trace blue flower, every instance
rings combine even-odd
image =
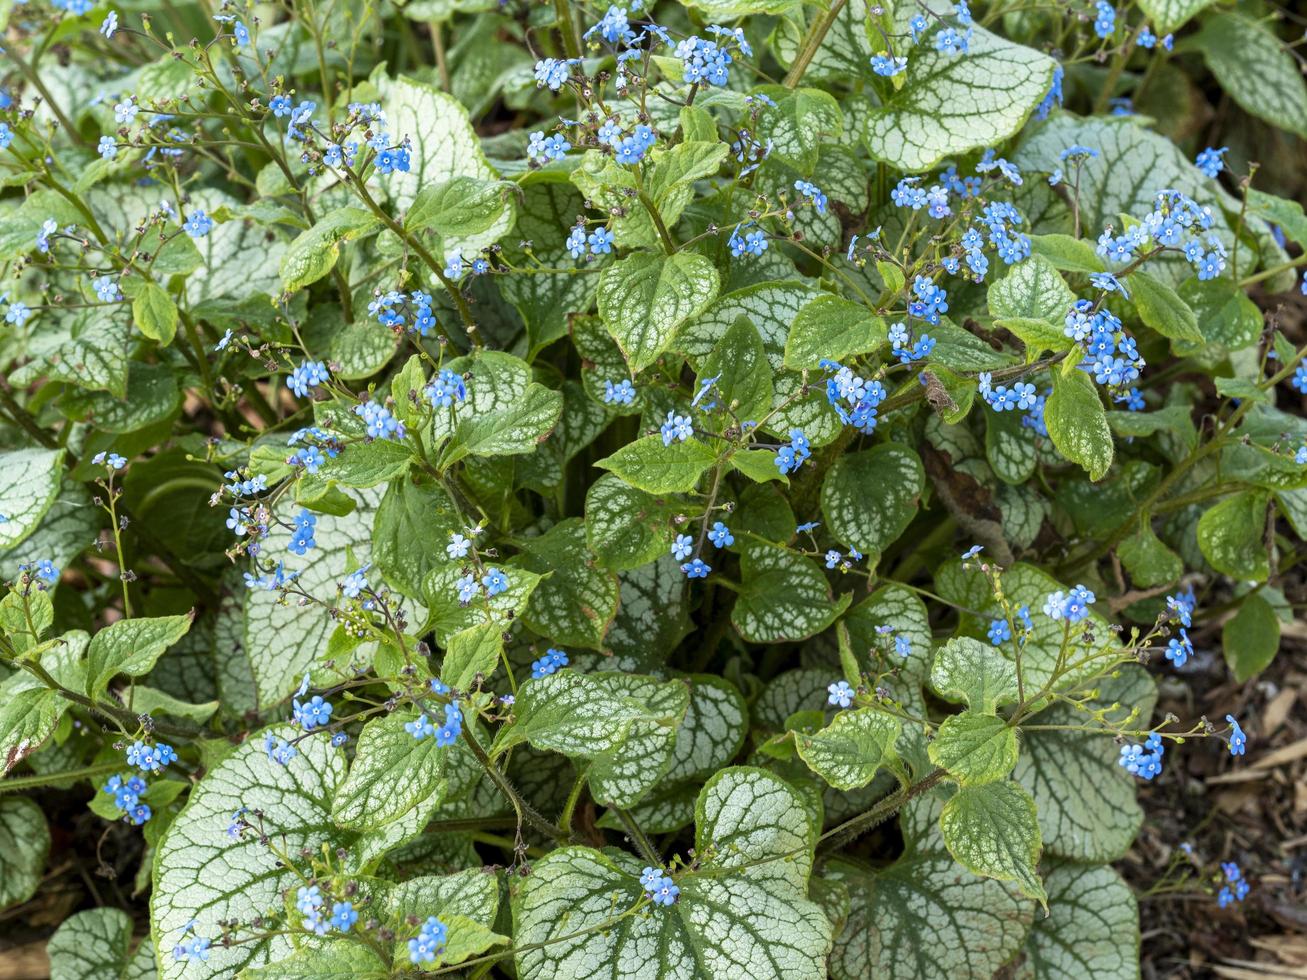
[[[427,386],[425,390],[426,396],[433,407],[448,407],[455,401],[466,401],[467,391],[463,377],[449,369],[442,369],[437,376]]]
[[[775,464],[783,476],[796,471],[811,454],[808,440],[802,430],[796,428],[790,431],[791,443],[778,449]]]
[[[855,691],[846,680],[842,680],[828,684],[828,704],[842,708],[848,708],[852,705],[855,695]]]
[[[556,92],[565,84],[570,74],[570,66],[575,61],[550,58],[546,58],[536,62],[534,69],[534,74],[538,87],[548,87],[551,91]]]
[[[292,553],[302,556],[309,550],[317,546],[314,536],[316,517],[306,509],[301,509],[300,513],[296,516],[288,548]]]
[[[1194,163],[1202,173],[1209,178],[1216,178],[1225,166],[1222,157],[1228,152],[1229,147],[1214,148],[1208,147],[1199,153]]]
[[[905,658],[911,653],[911,641],[909,637],[905,635],[900,634],[895,636],[894,641],[895,651],[898,656]]]
[[[477,583],[473,575],[467,574],[456,581],[455,586],[460,604],[465,605],[469,603],[478,593]]]
[[[504,572],[497,568],[491,566],[482,578],[482,584],[486,589],[488,595],[492,597],[506,591],[510,586],[510,580]]]
[[[406,430],[404,424],[398,420],[386,406],[376,401],[367,401],[355,407],[354,412],[364,420],[366,427],[366,434],[369,439],[386,439],[401,440],[406,436]]]
[[[883,51],[870,57],[870,66],[875,74],[885,77],[894,77],[907,69],[907,58],[902,56],[897,57]]]
[[[245,47],[250,43],[251,37],[248,29],[244,23],[238,20],[233,24],[233,35],[238,46]]]
[[[611,254],[612,250],[613,235],[609,230],[603,227],[598,227],[588,236],[587,240],[593,255]]]
[[[680,566],[681,570],[690,579],[701,578],[706,578],[711,571],[711,567],[699,558],[696,558],[691,561]]]
[[[1227,714],[1224,719],[1232,726],[1229,736],[1229,751],[1232,756],[1239,756],[1244,755],[1246,750],[1247,738],[1238,721],[1232,715]]]
[[[812,203],[819,214],[825,214],[828,201],[827,196],[812,183],[801,179],[795,181],[794,188]]]
[[[434,739],[437,746],[442,747],[447,747],[453,744],[461,733],[463,718],[462,712],[455,701],[445,704],[444,711],[445,716],[444,725],[434,731]]]
[[[548,648],[545,655],[532,663],[532,678],[538,678],[551,675],[561,668],[569,664],[569,657],[564,651]]]
[[[603,398],[604,403],[631,404],[635,397],[635,390],[630,380],[624,379],[615,384],[610,380],[604,380],[605,390]]]
[[[302,704],[297,700],[293,700],[293,717],[307,732],[326,725],[330,722],[333,709],[333,704],[324,700],[320,695],[316,695],[308,701]]]
[[[936,33],[934,43],[935,51],[952,56],[956,56],[967,53],[969,49],[969,43],[973,35],[973,31],[969,28],[961,34],[952,27],[947,27]]]
[[[1010,625],[1005,619],[993,619],[988,630],[988,637],[993,645],[998,646],[1012,638],[1012,633]]]
[[[716,548],[723,548],[734,544],[735,539],[730,530],[723,522],[717,520],[707,534],[708,538]]]
[[[1250,891],[1250,887],[1236,862],[1223,862],[1220,867],[1227,883],[1223,886],[1218,895],[1218,906],[1224,908],[1237,901],[1241,902]]]
[[[305,361],[288,376],[287,386],[299,397],[306,397],[313,388],[330,380],[330,373],[322,361]]]
[[[1179,638],[1170,638],[1165,657],[1172,662],[1174,667],[1179,668],[1184,666],[1189,657],[1193,655],[1194,649],[1185,629],[1181,628]]]
[[[118,16],[116,11],[110,10],[100,27],[100,33],[107,39],[111,39],[118,27]]]
[[[673,558],[679,562],[686,560],[691,554],[693,550],[693,540],[689,535],[683,534],[679,534],[672,543],[670,551]]]
[[[669,410],[660,431],[665,446],[670,446],[672,442],[683,442],[689,439],[693,431],[691,419],[687,416],[677,415],[674,410]]]
[[[203,237],[209,233],[213,226],[213,221],[207,215],[203,209],[195,209],[189,216],[183,226],[187,233],[193,238]]]
[[[404,728],[415,740],[419,741],[434,734],[435,729],[425,713],[421,713],[416,719],[405,723]]]
[[[1093,25],[1095,34],[1101,39],[1109,39],[1115,31],[1116,12],[1112,4],[1102,0],[1098,0],[1096,7],[1097,15]]]
[[[354,909],[350,901],[334,903],[330,923],[333,929],[347,934],[358,920],[359,914]]]
[[[269,731],[265,736],[264,745],[265,751],[269,760],[283,766],[287,764],[298,754],[298,750],[283,738],[276,737]]]
[[[409,940],[408,945],[411,963],[416,964],[433,962],[438,954],[443,951],[447,938],[447,927],[433,915],[421,925],[418,936]]]
[[[106,159],[112,159],[117,156],[118,149],[116,141],[110,136],[100,136],[97,146],[97,151],[101,158]]]
[[[676,902],[680,893],[680,889],[670,877],[663,876],[647,893],[655,905],[670,906]]]

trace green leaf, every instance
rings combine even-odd
[[[811,735],[799,732],[794,736],[798,754],[810,768],[836,789],[849,790],[868,785],[880,769],[895,759],[894,744],[899,735],[900,723],[896,718],[874,708],[838,712],[830,725]]]
[[[434,569],[447,561],[445,549],[453,532],[463,526],[453,504],[443,489],[432,483],[416,483],[411,479],[391,481],[377,509],[371,535],[372,561],[390,585],[409,597],[421,596],[423,582]]]
[[[219,708],[219,701],[213,700],[200,704],[186,702],[162,690],[142,684],[135,684],[132,689],[132,709],[141,714],[157,715],[162,714],[193,721],[200,725],[206,722]]]
[[[772,143],[772,156],[792,167],[804,176],[811,176],[817,164],[823,140],[838,141],[843,131],[843,117],[838,103],[830,93],[814,88],[788,89],[778,85],[764,85],[756,89],[754,93],[769,96],[776,104],[757,119],[757,137],[763,144]]]
[[[1099,980],[1139,980],[1140,935],[1137,903],[1131,889],[1111,867],[1060,863],[1052,866],[1044,879],[1048,893],[1049,915],[1035,918],[1027,939],[1025,968],[1031,976],[1043,980],[1078,980],[1089,977]]]
[[[176,305],[170,295],[161,287],[153,282],[146,282],[132,301],[132,316],[141,333],[164,346],[168,346],[175,336],[179,319],[179,313]]]
[[[482,623],[454,634],[447,641],[445,654],[440,671],[441,680],[456,691],[470,690],[478,674],[490,679],[499,665],[504,646],[504,635],[502,629],[495,623]]]
[[[561,393],[532,381],[514,403],[500,410],[483,414],[460,413],[462,417],[441,460],[441,469],[447,469],[456,462],[468,456],[488,457],[531,453],[554,430],[562,413],[563,399]]]
[[[864,305],[830,294],[821,294],[802,308],[792,322],[785,344],[784,365],[793,370],[816,369],[822,359],[839,361],[850,355],[868,353],[887,341],[887,328],[884,321]]]
[[[1116,549],[1123,565],[1130,575],[1134,585],[1145,588],[1167,584],[1178,579],[1183,571],[1183,561],[1155,535],[1149,520],[1142,520],[1137,531],[1121,543]]]
[[[334,797],[331,814],[337,825],[355,830],[373,830],[396,821],[428,801],[442,802],[449,794],[449,785],[459,754],[467,751],[459,745],[439,746],[432,737],[417,739],[403,727],[418,717],[417,710],[407,709],[367,721],[359,736],[357,750],[346,779],[340,784]],[[433,706],[427,718],[438,727],[444,722],[442,710]]]
[[[936,652],[930,675],[931,684],[938,693],[953,700],[963,699],[973,711],[993,715],[999,705],[1017,702],[1019,694],[1015,664],[1004,656],[999,648],[969,637],[954,637]]]
[[[1057,269],[1064,272],[1073,272],[1086,274],[1105,271],[1105,267],[1091,243],[1066,234],[1054,233],[1030,235],[1033,254],[1041,256],[1047,260]]]
[[[163,617],[118,620],[96,633],[90,643],[87,673],[87,695],[97,697],[104,692],[110,680],[119,673],[137,678],[149,672],[166,649],[179,640],[189,631],[194,617],[193,613]]]
[[[823,483],[821,493],[822,513],[836,539],[876,557],[897,540],[916,514],[925,478],[922,465],[916,453],[903,445],[887,443],[859,452],[843,454],[832,466]]]
[[[283,253],[280,263],[281,290],[288,293],[313,283],[327,275],[336,264],[342,244],[373,231],[381,223],[372,213],[359,208],[345,207],[329,212],[310,228],[296,237]]]
[[[463,605],[458,600],[457,580],[464,575],[460,563],[447,562],[434,569],[424,582],[422,592],[430,614],[429,627],[435,631],[437,642],[443,645],[455,633],[481,623],[493,622],[506,631],[513,619],[521,615],[534,591],[541,581],[541,576],[517,566],[510,566],[504,570],[509,578],[509,587],[501,593]]]
[[[1013,770],[1018,758],[1017,731],[1004,720],[993,715],[966,711],[945,719],[928,747],[929,759],[936,765],[944,768],[964,786],[979,785],[1003,779]]]
[[[588,545],[602,565],[620,571],[638,567],[656,559],[667,550],[674,533],[670,520],[676,510],[670,502],[630,486],[613,474],[605,474],[592,484],[586,494],[585,513],[585,527]]]
[[[1269,574],[1269,560],[1263,543],[1268,499],[1266,492],[1248,490],[1223,499],[1202,514],[1197,525],[1198,545],[1203,555],[1214,569],[1233,578],[1248,581],[1264,581]]]
[[[372,79],[380,90],[389,131],[398,137],[412,139],[411,168],[405,172],[396,171],[378,178],[400,210],[412,208],[420,190],[464,177],[488,181],[498,177],[488,161],[465,108],[457,99],[433,86],[407,76],[389,77],[379,70]],[[486,232],[467,235],[452,235],[443,242],[446,255],[456,252],[471,256],[509,232],[515,219],[512,207],[502,210],[500,220]]]
[[[1053,263],[1039,254],[1032,254],[1029,259],[1011,267],[1007,275],[990,285],[987,294],[988,309],[993,318],[1029,318],[1043,320],[1053,324],[1061,324],[1076,298]]]
[[[0,513],[7,519],[0,522],[0,548],[11,548],[26,539],[38,526],[58,494],[62,472],[63,450],[21,449],[0,453],[0,471],[6,475],[0,486]],[[6,575],[14,574],[15,569],[5,568]]]
[[[1176,31],[1198,13],[1213,3],[1213,0],[1138,0],[1138,6],[1153,24],[1153,28],[1159,36]]]
[[[17,672],[0,682],[0,775],[6,775],[23,760],[39,749],[54,733],[71,703],[36,677],[26,672]],[[81,631],[73,631],[41,645],[39,659],[41,665],[61,686],[74,691],[83,690],[86,682],[85,652],[89,644],[89,636]]]
[[[1289,240],[1302,244],[1307,243],[1307,217],[1301,204],[1297,201],[1284,198],[1255,189],[1249,188],[1247,192],[1247,206],[1250,213],[1262,218],[1268,222],[1279,226]],[[1230,285],[1226,280],[1210,280],[1209,282]],[[1239,297],[1244,295],[1242,291],[1234,290]]]
[[[687,492],[694,489],[703,473],[716,461],[716,454],[704,444],[693,439],[665,446],[660,435],[650,435],[626,444],[617,453],[595,462],[596,466],[610,471],[631,486],[652,494]]]
[[[702,789],[696,807],[696,854],[705,855],[701,872],[678,873],[679,899],[672,907],[655,907],[639,915],[622,914],[643,900],[638,861],[581,847],[562,847],[536,862],[512,901],[518,975],[531,980],[569,980],[601,971],[633,980],[654,980],[673,976],[687,980],[714,980],[726,976],[746,976],[753,980],[823,980],[832,927],[823,912],[805,896],[815,834],[796,791],[778,776],[755,768],[733,768],[721,771]]]
[[[756,483],[779,482],[788,485],[789,479],[780,473],[776,465],[776,453],[766,450],[746,450],[733,453],[728,459],[728,465],[734,470],[741,473],[750,480]]]
[[[1227,94],[1246,111],[1277,126],[1307,139],[1307,86],[1291,53],[1273,32],[1257,20],[1239,13],[1221,11],[1205,19],[1202,31],[1188,42],[1201,51],[1209,68]]]
[[[1114,453],[1114,446],[1104,407],[1092,380],[1081,371],[1069,375],[1059,372],[1053,372],[1053,390],[1046,400],[1045,422],[1054,445],[1061,455],[1085,469],[1092,480],[1100,480],[1110,469]]]
[[[694,182],[716,175],[730,151],[728,144],[718,141],[714,130],[711,139],[702,141],[688,140],[674,146],[656,148],[650,154],[647,175],[647,184],[649,195],[667,228],[674,226],[694,196]]]
[[[76,913],[63,922],[50,939],[46,948],[51,980],[124,980],[134,959],[130,954],[133,928],[132,918],[125,912],[116,908],[95,908]]]
[[[1226,279],[1216,279],[1204,281],[1191,277],[1179,285],[1179,296],[1193,310],[1204,344],[1220,344],[1231,350],[1238,350],[1253,344],[1260,335],[1263,327],[1263,318],[1260,309],[1234,283]],[[1186,347],[1181,353],[1190,353]]]
[[[585,523],[576,517],[560,522],[543,535],[522,541],[522,566],[541,575],[553,573],[547,587],[533,592],[523,613],[523,620],[530,628],[560,644],[601,650],[604,638],[616,614],[619,601],[619,582],[615,573],[598,565],[595,556],[588,550]]]
[[[314,943],[311,947],[304,947],[289,956],[263,967],[243,970],[240,976],[244,980],[357,980],[379,980],[390,975],[389,969],[369,947],[342,938]]]
[[[7,797],[0,800],[0,910],[24,903],[34,895],[41,882],[51,840],[44,813],[36,803],[23,797]]]
[[[634,374],[651,365],[671,344],[679,327],[687,320],[703,311],[716,296],[719,284],[718,272],[708,259],[698,253],[682,251],[670,256],[647,252],[633,253],[607,267],[600,273],[597,290],[598,311],[609,333],[617,343]]]
[[[852,597],[847,592],[832,602],[831,591],[822,573],[812,561],[787,549],[756,541],[745,542],[741,561],[742,587],[731,614],[731,621],[745,640],[758,643],[774,643],[803,640],[824,630],[848,608]]]
[[[1280,623],[1273,607],[1259,593],[1244,597],[1236,615],[1225,622],[1222,631],[1222,644],[1226,661],[1238,682],[1243,683],[1261,672],[1271,663],[1279,649],[1280,637]]]
[[[956,860],[973,873],[1006,881],[1015,881],[1022,893],[1047,907],[1047,897],[1038,873],[1038,865],[1042,844],[1034,800],[1022,787],[1010,780],[960,788],[943,807],[939,824],[945,845]]]
[[[506,216],[512,217],[512,192],[514,187],[511,183],[459,175],[444,183],[422,186],[405,215],[404,228],[411,232],[434,232],[443,241],[465,239],[484,234],[497,226],[502,226]]]
[[[1191,343],[1202,343],[1204,339],[1194,312],[1182,298],[1171,287],[1141,271],[1135,271],[1129,278],[1129,287],[1132,301],[1142,321],[1163,336],[1173,340]]]
[[[297,726],[285,725],[257,732],[206,773],[156,848],[151,896],[151,933],[160,952],[169,951],[193,919],[195,935],[220,936],[222,919],[247,921],[283,903],[283,892],[302,882],[296,870],[287,869],[256,833],[228,836],[233,813],[243,807],[260,810],[262,827],[288,853],[347,845],[350,839],[337,830],[330,816],[334,794],[346,775],[346,756],[319,736],[298,742],[298,755],[283,766],[270,762],[264,748],[264,734],[290,739],[301,731]],[[242,944],[212,946],[207,967],[217,974],[232,976],[245,967],[256,967],[288,956],[293,948],[288,937],[274,930]],[[162,980],[177,980],[190,975],[187,962],[160,955],[159,972]]]
[[[762,342],[757,330],[747,317],[739,317],[709,355],[701,361],[697,374],[699,386],[713,378],[717,379],[712,389],[705,397],[706,402],[716,401],[728,408],[741,420],[756,420],[764,417],[772,405],[774,393],[770,369]]]
[[[866,143],[872,155],[897,169],[914,173],[935,168],[945,157],[957,156],[974,149],[998,146],[1019,130],[1050,87],[1055,61],[1032,49],[1002,39],[981,28],[974,27],[967,55],[948,55],[923,47],[910,57],[905,83],[880,106],[871,110],[866,121]]]

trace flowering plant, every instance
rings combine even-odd
[[[1239,146],[1203,148],[1175,114],[1215,90],[1286,138],[1307,135],[1307,88],[1272,21],[1197,0],[1076,3],[703,0],[595,8],[579,3],[302,0],[282,5],[37,0],[0,8],[8,22],[0,116],[2,363],[0,477],[0,908],[31,901],[45,873],[52,832],[89,840],[116,897],[71,915],[48,942],[53,976],[385,976],[911,978],[994,975],[1138,977],[1137,899],[1115,868],[1143,822],[1138,787],[1165,780],[1178,753],[1246,752],[1240,718],[1156,711],[1158,675],[1183,674],[1219,631],[1229,672],[1243,682],[1271,664],[1307,528],[1307,376],[1300,328],[1250,300],[1295,289],[1307,219]],[[1163,874],[1225,909],[1252,890],[1235,853],[1190,847]]]

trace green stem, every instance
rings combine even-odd
[[[121,771],[122,766],[118,761],[61,772],[46,773],[27,776],[8,777],[0,782],[0,795],[32,789],[57,786],[66,783],[76,782],[84,778],[93,779],[99,776],[112,774]]]
[[[914,798],[928,791],[943,779],[946,774],[944,769],[937,768],[915,784],[901,788],[869,809],[824,833],[819,840],[825,853],[835,850],[891,816]]]
[[[655,867],[661,868],[663,866],[661,858],[628,810],[621,808],[613,808],[623,825],[641,857]]]
[[[787,89],[794,89],[798,85],[812,60],[845,4],[846,0],[834,0],[831,6],[821,18],[814,22],[799,53],[782,83]]]
[[[469,729],[465,728],[463,733],[469,747],[490,778],[509,800],[518,816],[518,827],[524,822],[529,824],[540,832],[556,840],[567,840],[569,835],[546,819],[523,798],[500,771]]]

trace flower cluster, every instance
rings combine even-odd
[[[665,874],[662,869],[647,866],[643,869],[640,879],[640,884],[644,888],[646,896],[655,904],[665,906],[675,904],[681,891],[672,878]]]
[[[112,796],[114,805],[133,825],[140,826],[152,818],[152,811],[149,805],[142,802],[140,797],[147,791],[147,785],[141,777],[133,775],[114,775],[108,779],[101,791]]]

